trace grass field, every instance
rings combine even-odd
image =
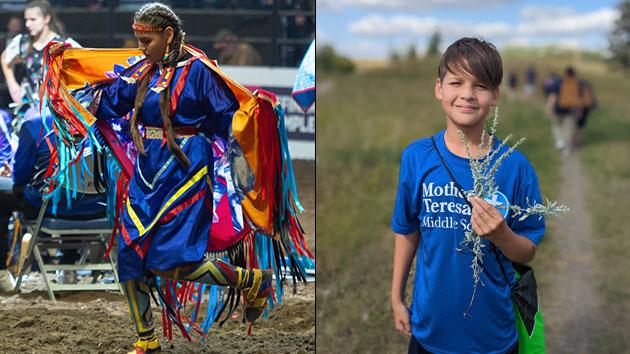
[[[628,222],[630,207],[630,102],[624,94],[630,91],[630,79],[619,73],[604,72],[592,75],[593,86],[600,88],[598,96],[600,106],[593,116],[584,138],[583,160],[593,183],[589,196],[596,232],[593,236],[597,241],[595,245],[595,252],[600,261],[599,265],[601,282],[600,293],[604,302],[603,312],[612,325],[602,329],[598,336],[598,344],[611,353],[630,353],[630,317],[626,314],[630,313],[630,228]]]
[[[393,240],[389,225],[395,193],[400,155],[404,147],[414,140],[431,134],[444,128],[444,119],[439,104],[432,95],[438,61],[421,61],[390,68],[360,70],[358,74],[334,76],[318,71],[318,86],[327,86],[326,92],[318,92],[318,127],[316,168],[317,180],[316,198],[317,202],[317,350],[326,353],[399,353],[406,350],[407,339],[393,329],[389,299]],[[621,96],[630,90],[630,84],[622,75],[609,72],[600,64],[575,65],[594,85],[601,107],[593,114],[584,138],[583,156],[597,192],[590,195],[594,220],[601,234],[597,234],[596,248],[605,280],[600,290],[606,302],[603,310],[621,321],[630,308],[630,232],[625,223],[630,197],[630,104]],[[560,158],[553,148],[548,119],[543,112],[542,98],[510,102],[503,98],[500,102],[499,137],[511,131],[517,138],[523,136],[528,140],[520,147],[538,171],[544,197],[553,198],[559,183],[557,164]],[[543,240],[534,267],[541,270],[562,250],[557,247],[547,247]],[[622,328],[602,328],[601,339],[615,342],[615,347],[622,348],[626,340],[621,334]],[[522,72],[529,61],[512,58],[505,61],[505,69],[514,68]],[[541,76],[551,69],[561,72],[563,63],[546,60],[544,67],[538,67]],[[548,283],[544,271],[536,271],[542,288]],[[546,237],[553,237],[553,230],[548,230]]]

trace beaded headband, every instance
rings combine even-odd
[[[164,28],[160,26],[153,26],[134,22],[132,26],[132,29],[136,31],[145,32],[160,32],[164,30]]]

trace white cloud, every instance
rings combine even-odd
[[[379,15],[369,15],[347,25],[349,32],[355,34],[371,36],[384,36],[396,34],[403,34],[412,35],[432,33],[438,28],[438,20],[428,17],[422,18],[418,18],[411,16],[400,16],[386,17]]]
[[[576,35],[598,33],[607,33],[613,25],[615,20],[620,16],[618,10],[609,8],[603,8],[601,9],[587,13],[573,13],[562,16],[556,16],[550,17],[546,15],[527,18],[527,21],[520,23],[517,27],[518,33],[524,35]]]
[[[480,21],[458,20],[444,16],[415,16],[409,11],[394,13],[376,12],[346,23],[346,30],[354,43],[364,40],[370,41],[372,50],[368,53],[358,45],[348,45],[345,51],[349,56],[357,58],[364,57],[361,53],[374,57],[379,56],[375,53],[380,50],[380,56],[384,57],[392,50],[398,50],[414,42],[418,49],[426,47],[429,36],[437,30],[442,36],[442,45],[447,45],[456,39],[465,36],[480,37],[491,41],[499,47],[510,46],[555,46],[596,50],[604,50],[607,46],[606,37],[620,14],[616,8],[606,7],[587,12],[577,12],[573,7],[544,5],[543,6],[523,6],[514,20]],[[368,4],[376,0],[340,0],[343,4],[356,3]],[[330,32],[325,37],[335,43],[340,34]],[[394,0],[395,4],[410,3],[404,0]],[[441,3],[452,3],[460,0],[446,0]],[[379,4],[384,6],[385,1]]]
[[[539,7],[531,7],[524,10],[522,14],[524,21],[514,24],[499,21],[493,22],[467,22],[452,20],[441,20],[431,17],[417,17],[405,15],[384,16],[372,14],[349,23],[347,27],[349,32],[356,35],[372,36],[411,35],[426,35],[437,31],[447,36],[480,36],[486,38],[500,38],[507,39],[514,36],[521,37],[540,35],[563,35],[604,34],[608,32],[619,15],[617,9],[605,8],[587,13],[570,13],[567,8]],[[560,17],[558,13],[566,14]],[[540,11],[544,8],[549,11]]]
[[[369,15],[349,24],[348,29],[350,33],[358,35],[373,36],[380,36],[403,35],[407,36],[416,35],[427,35],[437,31],[446,36],[468,36],[473,35],[485,37],[492,37],[508,35],[514,31],[507,23],[501,22],[471,23],[461,22],[453,20],[440,20],[430,17],[417,17],[400,15],[398,16],[385,17],[380,15]]]
[[[556,48],[575,49],[584,48],[585,41],[592,39],[590,38],[583,38],[577,39],[574,37],[538,37],[534,38],[530,37],[521,36],[519,37],[511,38],[505,41],[495,43],[502,47],[536,47],[540,48],[545,47],[552,46]],[[602,49],[600,48],[590,48],[593,49]]]
[[[512,2],[515,0],[479,0],[475,1],[465,0],[392,0],[385,1],[381,0],[319,0],[315,3],[325,9],[338,10],[346,8],[372,8],[396,10],[443,8],[463,7],[472,8],[488,7],[508,2]]]
[[[520,11],[520,15],[522,19],[527,20],[542,18],[556,18],[569,15],[575,14],[575,10],[573,8],[566,6],[544,5],[529,5],[523,7]]]

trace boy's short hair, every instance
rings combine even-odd
[[[470,75],[489,87],[496,90],[500,85],[503,74],[501,57],[496,48],[492,43],[475,38],[464,37],[458,40],[449,46],[442,56],[439,68],[439,80],[443,80],[447,72],[466,74]]]

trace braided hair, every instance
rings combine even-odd
[[[166,5],[159,3],[150,3],[142,6],[134,15],[134,21],[153,26],[159,26],[163,28],[171,27],[173,30],[173,40],[170,46],[170,50],[165,58],[163,62],[163,69],[176,66],[179,58],[185,54],[182,49],[184,36],[185,34],[182,29],[182,23],[178,16]],[[186,155],[176,143],[172,123],[170,103],[170,83],[169,86],[160,92],[160,108],[161,114],[164,124],[164,131],[168,147],[182,165],[187,168],[190,166],[190,161]],[[148,89],[150,79],[150,75],[145,75],[139,84],[134,104],[134,111],[131,118],[131,132],[132,138],[139,152],[145,155],[144,145],[137,126],[138,117]]]

